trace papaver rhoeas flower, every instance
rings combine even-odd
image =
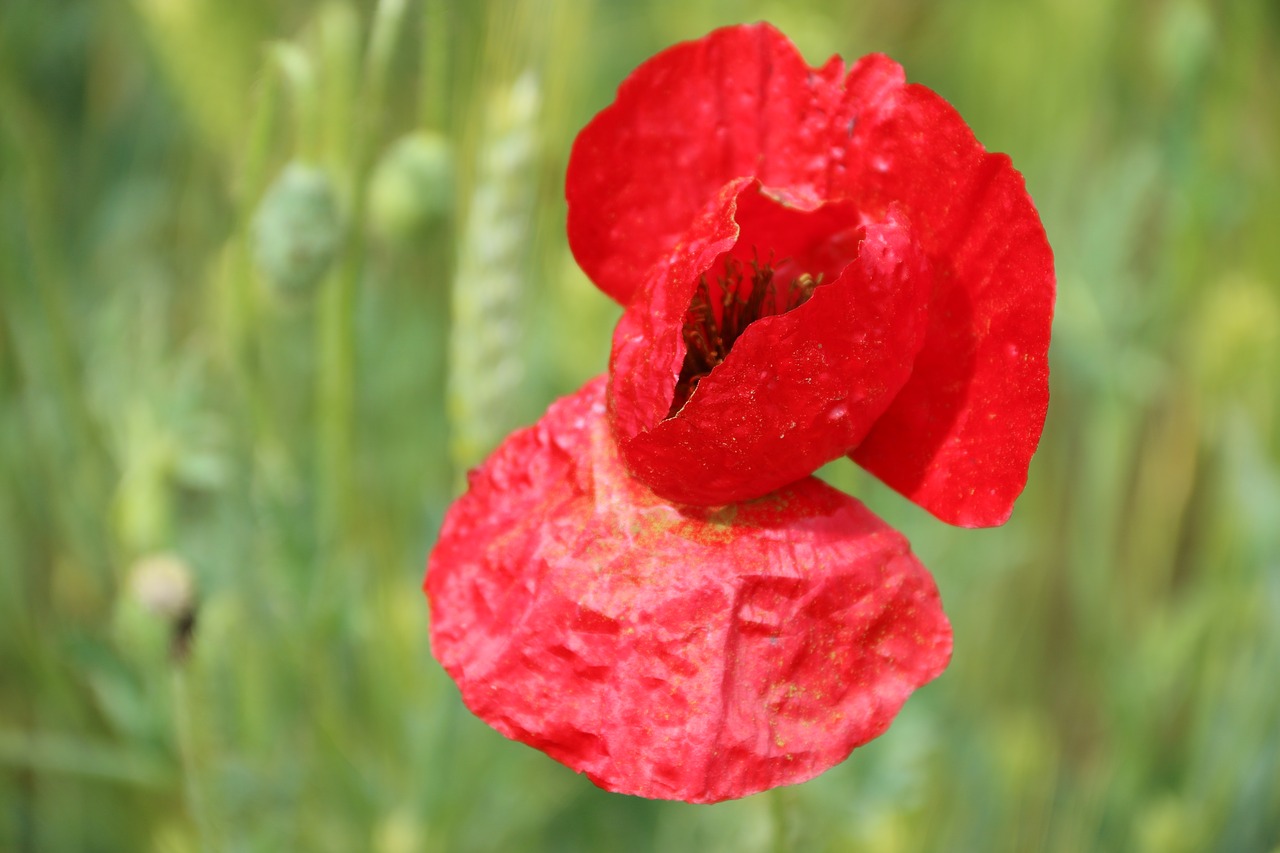
[[[1035,209],[1007,156],[987,153],[955,110],[931,90],[904,82],[903,69],[882,55],[867,56],[847,69],[838,57],[812,70],[782,34],[764,24],[727,28],[660,53],[638,68],[575,142],[567,177],[570,244],[587,275],[627,308],[614,337],[609,404],[616,437],[629,469],[668,500],[710,506],[759,497],[846,453],[882,480],[945,521],[974,527],[1004,522],[1023,487],[1047,408],[1047,352],[1054,294],[1053,258]]]
[[[469,491],[450,509],[428,567],[426,586],[432,608],[432,651],[456,681],[469,708],[501,732],[542,750],[610,791],[709,803],[807,779],[843,760],[857,746],[883,732],[911,691],[940,674],[951,654],[951,634],[933,582],[903,539],[855,500],[809,477],[756,501],[714,509],[681,507],[662,500],[624,470],[605,419],[603,378],[555,404],[534,427],[516,432],[470,477]]]

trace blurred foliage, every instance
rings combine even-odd
[[[519,2],[231,0],[5,0],[0,5],[0,720],[0,849],[17,851],[820,850],[1280,850],[1280,101],[1280,7],[1266,0],[783,2]],[[572,138],[634,65],[666,45],[736,20],[774,21],[813,60],[884,50],[956,105],[989,148],[1011,152],[1038,203],[1057,256],[1060,283],[1050,419],[1028,488],[1009,526],[988,532],[947,529],[844,462],[824,472],[906,533],[935,573],[957,633],[951,670],[913,698],[890,732],[815,782],[709,808],[609,796],[533,750],[508,742],[468,715],[427,649],[421,566],[464,466],[605,365],[615,309],[576,269],[563,237],[562,175]],[[195,590],[194,625],[180,604]]]

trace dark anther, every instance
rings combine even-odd
[[[762,263],[757,256],[746,264],[731,256],[724,256],[724,272],[709,281],[706,274],[701,276],[686,314],[683,330],[686,354],[668,418],[673,416],[688,400],[700,380],[725,359],[735,342],[752,322],[761,318],[785,313],[805,303],[821,283],[821,278],[803,272],[781,287],[775,272],[786,260],[775,262],[771,254],[769,260]]]

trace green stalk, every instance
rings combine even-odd
[[[447,11],[445,0],[424,0],[423,19],[420,123],[425,128],[435,130],[444,128],[449,111],[449,38]]]
[[[457,488],[462,489],[464,472],[480,462],[514,426],[514,406],[524,375],[520,349],[523,335],[524,295],[529,286],[528,261],[535,217],[536,179],[542,92],[534,73],[521,67],[528,60],[527,19],[514,12],[492,25],[487,39],[481,120],[475,143],[466,147],[475,152],[469,173],[473,181],[458,247],[458,264],[453,284],[447,404]]]
[[[197,727],[193,711],[194,706],[187,672],[181,663],[176,663],[172,672],[172,690],[174,709],[175,734],[181,762],[183,782],[183,794],[188,812],[196,829],[200,851],[214,851],[226,849],[218,837],[217,828],[211,814],[210,800],[202,782],[202,773],[194,734]]]
[[[368,199],[368,180],[373,161],[372,153],[382,130],[388,68],[405,10],[405,0],[380,0],[373,19],[357,109],[358,116],[351,152],[350,218],[342,264],[322,293],[318,322],[319,495],[318,520],[320,543],[332,542],[348,519],[352,493],[356,348],[354,320],[358,283],[363,272],[366,249],[364,222]]]
[[[80,362],[66,303],[68,272],[59,249],[57,215],[49,202],[57,195],[51,182],[60,170],[53,158],[59,149],[38,107],[12,83],[13,77],[0,67],[0,132],[11,139],[22,167],[9,174],[21,174],[25,232],[22,242],[31,267],[30,281],[19,276],[4,276],[7,308],[0,315],[9,328],[24,380],[31,387],[51,387],[58,411],[57,422],[70,428],[70,434],[60,431],[49,437],[57,446],[50,449],[48,440],[33,443],[51,450],[46,459],[51,481],[67,485],[66,499],[58,508],[64,527],[64,535],[85,565],[103,567],[108,548],[91,524],[83,531],[77,520],[97,518],[95,502],[107,492],[106,447],[87,401]],[[31,290],[39,293],[32,306]]]

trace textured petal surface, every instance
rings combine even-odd
[[[694,231],[680,245],[704,247],[683,262],[657,268],[662,272],[630,303],[615,333],[609,398],[615,433],[628,468],[663,498],[685,504],[716,505],[757,498],[805,476],[857,445],[908,379],[923,339],[932,280],[928,264],[902,217],[890,211],[885,221],[859,226],[856,210],[838,203],[806,211],[762,197],[758,184],[750,184],[696,222]],[[699,277],[716,263],[710,249],[719,248],[744,259],[770,255],[827,278],[807,302],[785,313],[756,320],[739,338],[725,360],[704,377],[680,411],[668,416],[685,348],[680,332]],[[740,225],[737,242],[725,249],[731,221]]]
[[[450,510],[428,566],[426,586],[432,607],[432,651],[457,682],[467,706],[502,733],[538,748],[611,791],[708,803],[806,780],[844,759],[852,749],[883,732],[910,693],[942,672],[950,658],[951,636],[934,584],[902,538],[853,499],[811,478],[760,501],[715,511],[682,509],[660,500],[624,472],[604,419],[604,381],[599,379],[553,405],[537,426],[513,434],[471,478],[470,489]]]
[[[720,29],[700,40],[675,46],[646,62],[620,87],[617,99],[584,129],[573,149],[567,180],[570,243],[585,271],[611,296],[626,304],[723,183],[746,176],[758,177],[769,190],[825,200],[848,200],[873,220],[899,205],[936,274],[927,335],[914,375],[853,458],[896,489],[946,521],[975,527],[1002,523],[1023,486],[1048,405],[1047,354],[1055,288],[1052,253],[1022,179],[1004,155],[988,154],[953,108],[923,85],[907,85],[901,68],[883,55],[866,56],[848,71],[836,57],[819,69],[809,69],[790,41],[766,24]]]

